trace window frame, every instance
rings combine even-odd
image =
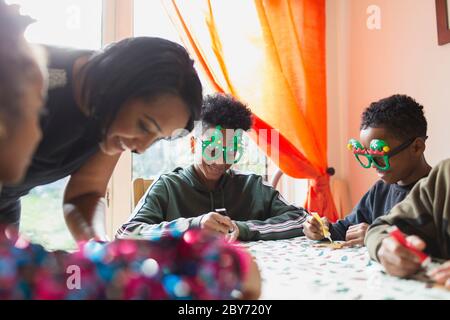
[[[132,210],[132,159],[131,152],[127,151],[122,153],[109,182],[105,197],[107,206],[105,219],[106,231],[109,238],[113,239],[116,232],[129,217]],[[134,0],[103,0],[102,42],[102,47],[116,41],[133,36],[134,12]]]

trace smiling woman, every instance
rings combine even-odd
[[[104,139],[106,148],[111,139],[116,139],[116,145],[125,145],[131,149],[138,148],[143,151],[158,138],[170,137],[175,129],[185,128],[190,132],[193,128],[193,122],[198,113],[199,104],[201,100],[201,85],[197,75],[193,68],[193,64],[183,47],[167,40],[159,38],[138,37],[124,40],[113,45],[89,60],[80,72],[82,80],[81,93],[81,104],[86,107],[93,121],[97,122],[97,134]],[[148,122],[148,118],[155,120],[164,128],[163,133],[155,127],[153,132],[145,132],[152,126],[143,124]],[[107,154],[113,154],[114,150],[108,150]]]
[[[77,1],[67,0],[42,0],[38,1],[30,0],[7,0],[6,3],[20,6],[20,13],[31,16],[35,21],[26,29],[25,36],[27,40],[34,43],[73,47],[87,49],[100,49],[102,42],[102,17],[104,12],[101,0],[81,0]],[[63,192],[68,179],[64,179],[45,186],[41,186],[31,191],[22,201],[22,221],[20,226],[21,232],[34,242],[42,244],[47,248],[53,250],[58,249],[71,250],[75,249],[75,244],[65,224],[62,210]],[[42,212],[48,212],[47,216],[43,217]]]
[[[33,157],[32,163],[24,180],[20,184],[5,186],[0,199],[1,216],[4,222],[18,225],[20,217],[20,197],[35,187],[71,176],[65,191],[63,208],[67,225],[76,240],[106,239],[105,226],[105,205],[103,200],[108,182],[120,155],[126,148],[142,152],[157,140],[168,137],[177,129],[192,130],[194,121],[199,117],[202,99],[202,86],[188,54],[182,46],[161,38],[140,37],[125,39],[97,52],[50,47],[46,47],[49,58],[50,89],[47,101],[47,113],[41,120],[43,138]]]
[[[107,137],[100,145],[103,152],[107,154],[113,155],[118,152],[129,150],[139,153],[143,153],[150,145],[159,140],[164,139],[170,139],[176,129],[183,128],[187,125],[183,121],[189,117],[188,109],[183,101],[177,95],[166,95],[160,96],[155,99],[138,99],[129,101],[119,112],[116,118],[117,120],[111,126],[107,133]],[[186,132],[190,132],[192,124],[188,123]]]

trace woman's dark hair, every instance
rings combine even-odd
[[[23,34],[27,26],[33,21],[30,17],[20,15],[17,8],[7,5],[1,0],[0,1],[0,116],[8,120],[20,115],[22,111],[19,107],[19,99],[23,91],[26,84],[30,78],[30,73],[36,70],[36,63],[32,55],[23,38]]]
[[[373,103],[362,113],[361,130],[366,129],[369,127],[384,127],[395,138],[399,140],[404,140],[419,137],[427,137],[427,121],[424,115],[423,106],[407,95],[396,94]]]
[[[199,119],[202,102],[202,86],[196,71],[193,66],[193,62],[185,49],[180,45],[165,39],[150,37],[139,37],[126,39],[111,45],[93,56],[88,62],[83,70],[82,103],[88,108],[99,138],[103,138],[117,115],[120,108],[131,99],[140,98],[148,100],[156,98],[162,94],[173,94],[179,96],[188,106],[191,116],[186,129],[190,131],[193,129],[194,121]]]

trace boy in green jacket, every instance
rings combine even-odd
[[[277,190],[264,182],[261,176],[254,174],[244,174],[231,169],[232,165],[238,161],[242,153],[240,142],[241,131],[251,129],[252,121],[251,111],[240,102],[227,95],[216,94],[205,99],[202,115],[202,142],[194,147],[202,147],[202,160],[186,168],[177,168],[172,172],[161,176],[149,189],[134,211],[131,218],[118,230],[117,237],[122,238],[132,235],[147,238],[158,237],[171,227],[182,225],[201,228],[224,234],[230,241],[238,239],[244,241],[286,239],[303,235],[303,223],[306,218],[305,211],[286,202]]]
[[[403,232],[409,235],[406,239],[409,244],[433,257],[448,260],[448,261],[439,267],[428,272],[429,277],[438,283],[444,285],[450,290],[450,159],[442,162],[433,169],[427,178],[420,181],[412,190],[406,199],[392,209],[388,215],[378,218],[369,229],[365,238],[365,242],[370,254],[371,258],[381,263],[389,274],[401,277],[407,277],[417,272],[421,267],[420,258],[388,234],[389,228],[395,225]]]

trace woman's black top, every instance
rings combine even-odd
[[[43,137],[34,155],[30,166],[23,181],[19,185],[9,186],[5,185],[1,191],[0,198],[0,224],[20,223],[20,197],[27,194],[32,188],[53,182],[70,175],[76,171],[92,156],[99,151],[98,140],[91,127],[89,119],[81,111],[77,105],[74,97],[72,73],[75,60],[80,57],[91,54],[93,52],[52,47],[46,47],[48,54],[49,88],[45,110],[41,120],[41,126]]]

